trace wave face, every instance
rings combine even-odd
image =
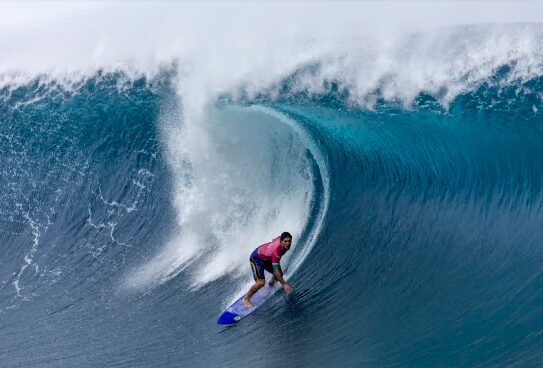
[[[69,83],[44,75],[25,82],[8,81],[0,91],[0,252],[0,356],[5,366],[142,366],[298,366],[436,367],[540,366],[543,322],[543,228],[543,150],[543,72],[532,40],[540,40],[538,32],[531,32],[525,45],[494,59],[490,51],[481,59],[470,59],[465,45],[455,49],[465,64],[442,66],[450,54],[437,58],[434,71],[450,70],[450,74],[407,83],[401,67],[378,74],[366,87],[335,76],[338,71],[355,68],[354,59],[323,60],[303,65],[259,89],[242,84],[234,91],[225,91],[196,115],[175,66],[150,77],[135,77],[124,72],[98,72]],[[216,327],[215,320],[223,308],[251,284],[248,257],[253,248],[286,229],[294,234],[295,245],[286,262],[286,275],[296,291],[290,298],[280,293],[234,328]],[[416,37],[407,42],[410,55],[419,57]],[[449,33],[446,39],[463,38],[470,28]],[[514,28],[521,39],[524,26]]]

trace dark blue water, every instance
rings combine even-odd
[[[171,367],[308,366],[329,367],[536,367],[543,364],[543,229],[542,78],[494,84],[508,72],[506,67],[492,79],[458,95],[447,107],[423,92],[409,107],[381,100],[377,91],[374,109],[358,108],[349,103],[349,96],[331,87],[320,96],[285,94],[273,100],[263,95],[239,105],[222,101],[212,108],[213,124],[231,139],[231,146],[247,147],[243,154],[229,156],[232,165],[250,155],[273,179],[268,190],[275,191],[283,176],[306,178],[285,186],[293,193],[306,193],[303,214],[286,276],[296,291],[290,298],[280,293],[236,326],[225,329],[214,324],[220,311],[250,278],[249,263],[194,286],[194,278],[211,259],[195,257],[155,283],[134,288],[126,286],[131,274],[149,263],[183,227],[183,214],[175,203],[183,193],[175,186],[181,182],[194,183],[195,163],[172,164],[168,127],[184,128],[183,107],[168,72],[152,80],[139,79],[128,82],[124,75],[100,73],[70,88],[40,79],[28,84],[7,87],[0,91],[0,363],[7,367]],[[252,138],[271,143],[265,150],[234,139],[250,129]],[[247,216],[252,216],[251,188],[236,201]],[[251,172],[239,169],[242,182],[251,182]],[[252,189],[264,196],[261,185]],[[213,254],[213,246],[201,252]]]

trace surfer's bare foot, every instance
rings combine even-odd
[[[276,280],[277,279],[273,278],[271,279],[270,279],[269,283],[268,283],[270,287],[273,287],[276,281]]]
[[[244,299],[243,297],[242,302],[247,309],[251,309],[253,307],[249,300],[248,301],[245,297]]]

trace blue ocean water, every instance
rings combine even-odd
[[[543,363],[543,267],[542,192],[543,168],[543,77],[513,78],[514,65],[502,65],[488,79],[466,88],[445,105],[438,95],[423,91],[407,106],[374,90],[372,107],[353,104],[350,91],[328,80],[319,94],[291,91],[296,74],[280,82],[278,96],[266,93],[235,99],[225,94],[206,110],[206,120],[211,133],[204,143],[188,133],[173,70],[152,78],[129,78],[122,72],[101,72],[70,86],[40,76],[26,84],[5,86],[0,92],[0,252],[0,360],[5,367],[170,367],[174,366],[393,367],[538,367]],[[238,325],[225,328],[214,324],[222,309],[250,282],[249,253],[237,250],[253,227],[281,232],[279,217],[292,224],[296,244],[287,262],[286,276],[296,291],[289,298],[281,292]],[[201,143],[217,156],[171,158],[179,148],[194,151]],[[194,242],[174,240],[196,225]],[[238,241],[222,245],[216,234],[230,235]],[[225,159],[215,168],[213,157]],[[259,243],[242,245],[249,250]]]

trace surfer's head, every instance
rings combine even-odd
[[[283,232],[280,237],[281,245],[284,250],[289,250],[292,242],[292,235],[288,232]]]

